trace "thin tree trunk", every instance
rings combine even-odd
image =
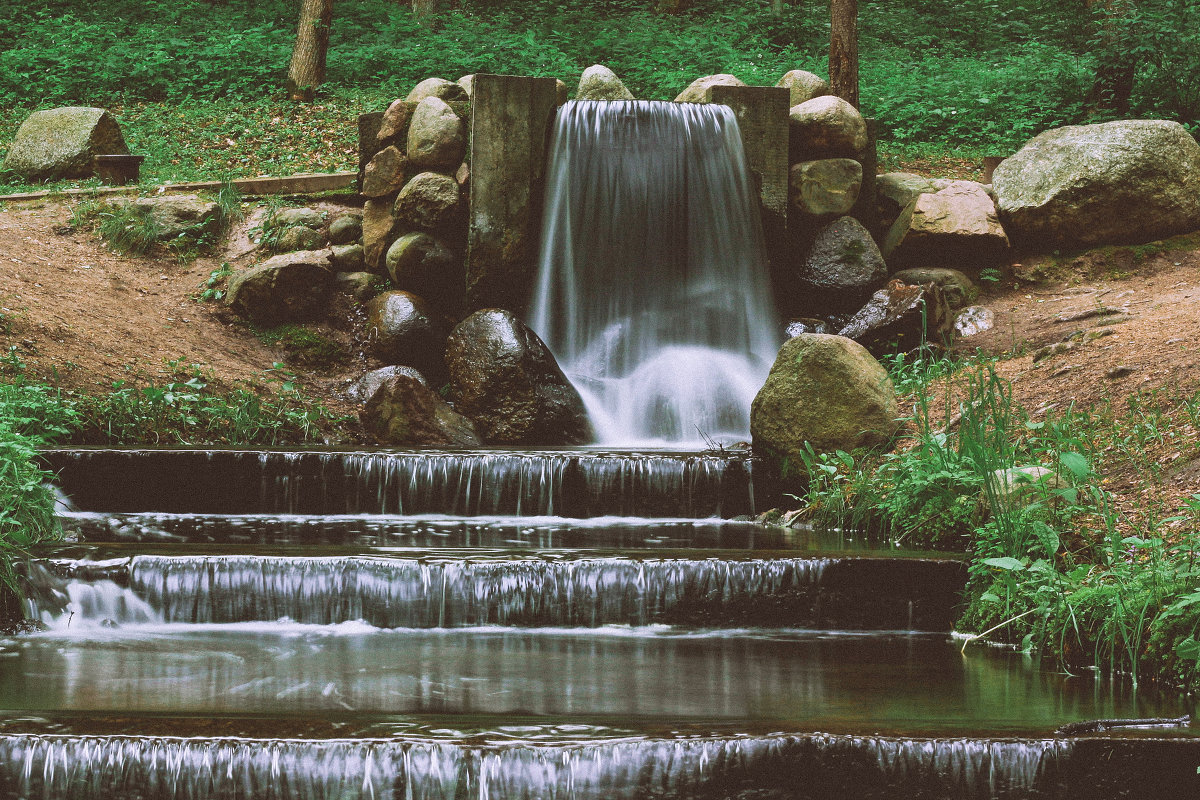
[[[324,81],[330,29],[332,20],[332,0],[302,0],[297,36],[288,73],[287,90],[290,99],[307,102],[313,100],[317,88]]]
[[[457,0],[412,0],[412,12],[417,21],[423,25],[431,24],[434,18],[440,13],[445,10],[457,7]]]
[[[829,78],[831,94],[842,98],[857,108],[859,103],[858,51],[857,28],[857,0],[831,0],[831,36],[829,58]]]
[[[1124,16],[1130,0],[1086,0],[1090,9],[1100,7],[1104,16],[1100,31],[1096,73],[1087,104],[1092,111],[1105,111],[1123,116],[1129,113],[1138,63],[1128,52],[1124,38],[1126,23]]]
[[[781,16],[784,12],[785,0],[771,0],[770,7],[771,5],[771,13],[776,16]]]
[[[690,0],[658,0],[657,4],[659,11],[670,13],[677,13],[686,10],[690,5]]]

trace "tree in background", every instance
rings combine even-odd
[[[288,72],[287,89],[289,99],[308,102],[313,100],[317,88],[324,80],[332,15],[332,0],[302,0],[297,36]]]
[[[831,33],[829,57],[829,81],[831,94],[844,99],[856,108],[859,106],[858,46],[857,23],[857,0],[831,0]]]
[[[1108,112],[1121,116],[1129,115],[1139,57],[1134,51],[1137,6],[1130,0],[1086,0],[1087,7],[1099,16],[1098,31],[1093,41],[1097,62],[1095,79],[1087,103],[1093,111]]]
[[[457,6],[456,0],[412,0],[412,9],[414,17],[422,24],[428,24],[442,11],[453,8]]]

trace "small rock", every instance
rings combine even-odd
[[[475,74],[468,74],[459,78],[456,82],[465,92],[468,100],[473,99],[473,87],[475,76]]]
[[[378,278],[373,273],[359,271],[357,272],[338,272],[335,276],[335,287],[340,291],[350,295],[359,302],[364,303],[371,299],[376,293],[375,289]]]
[[[1128,365],[1119,365],[1106,371],[1105,376],[1110,379],[1117,379],[1125,377],[1136,371],[1136,367]]]
[[[963,308],[976,294],[975,285],[965,274],[958,270],[947,268],[928,267],[930,268],[911,268],[895,273],[893,277],[908,285],[922,285],[935,282],[942,288],[951,309]]]
[[[329,240],[332,245],[348,245],[359,241],[362,236],[362,216],[358,214],[346,213],[335,217],[330,224],[328,234]]]
[[[344,245],[334,245],[331,249],[330,261],[334,269],[341,272],[356,272],[363,271],[365,266],[364,251],[362,245],[356,243]]]
[[[427,98],[433,97],[445,101],[455,101],[468,100],[469,96],[465,87],[458,83],[452,82],[442,78],[432,77],[417,84],[404,99],[411,103],[419,103]]]
[[[308,227],[302,226],[293,226],[283,230],[274,242],[274,252],[285,253],[299,251],[312,251],[321,249],[324,244],[324,239],[319,232]]]
[[[556,103],[560,106],[566,102],[567,102],[569,95],[569,88],[566,83],[559,79],[556,79]]]
[[[1034,502],[1042,498],[1050,491],[1061,488],[1066,485],[1059,475],[1046,467],[1036,466],[1019,466],[1011,468],[995,470],[992,474],[990,481],[992,485],[992,495],[1003,505],[1007,503],[1018,502],[1025,503]]]
[[[1052,356],[1067,352],[1075,348],[1076,342],[1058,342],[1036,349],[1032,355],[1032,362],[1036,363]]]
[[[271,226],[277,228],[284,228],[298,226],[303,226],[318,230],[323,226],[325,217],[322,212],[309,208],[284,208],[276,210],[271,219]]]
[[[380,444],[396,446],[444,446],[477,447],[481,442],[471,421],[455,411],[435,392],[429,388],[423,378],[402,373],[397,373],[383,380],[369,396],[360,414],[364,428]]]
[[[215,233],[221,225],[220,209],[217,203],[202,199],[196,195],[166,195],[162,196],[138,198],[128,202],[132,205],[146,211],[154,222],[157,230],[156,241],[169,241],[184,235],[198,239],[205,234]]]
[[[366,198],[379,198],[393,195],[401,189],[411,174],[410,166],[407,157],[395,146],[389,146],[378,152],[364,169],[361,193]]]
[[[976,335],[991,329],[995,324],[995,314],[988,308],[981,306],[970,306],[959,312],[954,321],[954,328],[957,335],[964,338]]]
[[[923,286],[909,286],[893,279],[886,287],[876,292],[869,303],[857,313],[838,334],[862,343],[872,354],[909,351],[927,343],[944,344],[952,334],[952,317],[941,288],[935,284]]]
[[[398,234],[398,226],[392,212],[393,202],[386,200],[368,200],[364,203],[363,226],[363,242],[364,260],[368,268],[382,272],[384,268],[384,261],[386,252]]]
[[[814,318],[801,318],[790,321],[785,328],[785,333],[788,339],[804,334],[829,334],[833,332],[826,321]]]
[[[594,65],[583,71],[576,93],[576,100],[634,100],[634,96],[612,70],[602,65]]]
[[[423,385],[428,386],[426,379],[419,371],[411,367],[399,365],[390,365],[366,373],[347,388],[345,394],[350,401],[362,404],[366,402],[387,379],[398,375],[404,375],[412,378]]]

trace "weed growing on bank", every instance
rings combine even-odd
[[[970,555],[967,606],[958,628],[1050,656],[1067,670],[1101,669],[1195,688],[1200,681],[1200,492],[1173,509],[1122,508],[1120,498],[1109,489],[1106,473],[1132,469],[1151,483],[1164,478],[1159,454],[1164,444],[1189,460],[1200,457],[1195,430],[1200,421],[1200,394],[1162,393],[1132,397],[1124,410],[1111,405],[1034,417],[1014,402],[1010,385],[987,363],[896,357],[888,362],[897,387],[913,403],[905,437],[895,452],[807,454],[808,487],[798,498],[816,524],[855,530],[909,546],[967,550]]]

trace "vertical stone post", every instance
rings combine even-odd
[[[708,90],[709,102],[727,105],[732,109],[738,121],[748,167],[756,182],[762,208],[764,233],[769,254],[773,263],[778,264],[786,247],[788,193],[789,113],[790,92],[785,88],[717,85]]]
[[[557,105],[557,92],[555,79],[477,74],[474,81],[471,128],[469,210],[466,274],[467,308],[501,307],[523,314],[536,276],[548,145]]]

